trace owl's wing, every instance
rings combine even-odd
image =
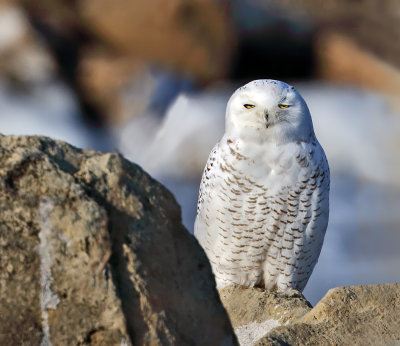
[[[318,260],[322,246],[328,222],[329,214],[329,201],[330,175],[328,163],[322,148],[318,143],[315,146],[314,156],[307,161],[309,165],[304,167],[305,174],[302,179],[288,195],[297,196],[297,200],[291,203],[297,206],[290,223],[286,229],[286,234],[291,236],[291,240],[283,244],[282,257],[289,265],[284,266],[283,272],[286,279],[284,284],[289,288],[295,288],[301,291],[303,290]]]
[[[209,227],[207,219],[208,218],[207,211],[210,202],[212,198],[211,194],[214,182],[212,181],[215,177],[215,173],[218,168],[220,155],[220,141],[214,147],[211,152],[208,158],[202,177],[199,189],[199,193],[197,207],[197,213],[195,222],[194,227],[194,235],[199,241],[202,246],[205,247],[205,236],[207,231]]]

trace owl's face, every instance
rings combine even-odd
[[[240,88],[233,94],[228,103],[226,117],[227,132],[232,132],[240,136],[243,135],[254,136],[276,141],[304,140],[313,135],[313,130],[311,118],[307,105],[299,93],[291,86],[279,81],[271,80],[257,80],[251,82]]]

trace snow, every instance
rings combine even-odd
[[[251,346],[256,341],[266,334],[271,330],[276,327],[281,325],[277,320],[271,319],[260,323],[256,322],[252,322],[248,324],[235,329],[235,333],[238,339],[240,346]]]

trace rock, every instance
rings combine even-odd
[[[294,290],[285,294],[273,291],[267,291],[257,288],[247,288],[239,286],[230,286],[219,291],[221,299],[229,315],[241,346],[303,345],[387,345],[400,340],[400,283],[361,286],[339,287],[329,290],[323,299],[313,308],[300,292]]]
[[[153,89],[152,73],[148,69],[155,68],[164,71],[171,71],[182,78],[202,82],[209,82],[223,77],[228,71],[233,47],[232,30],[230,21],[224,7],[218,0],[195,0],[191,1],[179,0],[170,1],[120,0],[113,1],[101,0],[95,2],[83,0],[74,1],[20,0],[18,2],[28,14],[34,27],[47,44],[58,63],[61,73],[79,97],[85,115],[92,122],[117,124],[126,121],[126,117],[132,118],[141,112],[142,107],[130,107],[125,100],[127,94],[146,91],[140,101],[146,105]],[[133,114],[128,114],[127,107]],[[136,90],[135,85],[141,85]]]
[[[375,55],[381,58],[385,61],[395,66],[400,67],[400,61],[398,57],[400,53],[400,46],[392,43],[398,41],[400,37],[400,27],[398,24],[400,19],[399,4],[397,0],[362,0],[351,2],[344,0],[326,0],[321,7],[321,1],[315,0],[286,0],[282,1],[268,0],[269,2],[276,3],[293,12],[297,10],[303,15],[311,17],[319,26],[325,30],[335,31],[352,39]],[[265,0],[257,0],[261,2],[265,2]]]
[[[219,291],[222,302],[228,313],[239,341],[240,345],[251,345],[273,328],[290,323],[298,319],[311,310],[311,304],[304,298],[300,292],[293,290],[289,294],[285,294],[274,291],[267,291],[260,288],[250,288],[239,286],[229,286]]]
[[[125,0],[99,0],[95,2],[88,0],[79,0],[79,9],[88,27],[99,36],[120,52],[172,68],[180,73],[204,80],[214,79],[223,76],[227,71],[227,58],[229,57],[231,28],[223,7],[217,1],[209,0],[193,0],[189,2],[184,0],[165,1],[161,0],[150,1],[138,0],[134,2]]]
[[[107,154],[77,149],[65,143],[42,137],[0,136],[0,344],[46,344],[69,345],[78,344],[111,345],[134,344],[157,345],[218,344],[231,345],[236,343],[227,315],[220,302],[205,254],[195,240],[182,226],[179,208],[170,192],[135,165],[130,163],[117,154]]]
[[[393,96],[397,99],[400,92],[400,72],[397,67],[385,61],[371,52],[355,40],[337,32],[327,32],[321,32],[315,43],[315,49],[317,65],[316,72],[320,78],[343,84],[360,86],[383,93],[389,96]],[[342,54],[346,51],[346,55]]]
[[[95,105],[100,109],[106,111],[107,123],[112,124],[123,124],[143,113],[149,105],[150,98],[155,88],[155,78],[152,74],[149,68],[149,64],[139,59],[135,59],[95,50],[88,48],[81,56],[78,67],[77,76],[83,97],[91,104]]]
[[[24,12],[14,4],[5,2],[0,2],[0,73],[2,82],[6,82],[8,86],[19,92],[29,92],[34,87],[52,79],[55,77],[56,68],[54,60],[44,46],[36,36],[30,27],[29,21]]]
[[[293,290],[286,294],[275,291],[269,291],[259,288],[252,288],[240,286],[229,286],[219,291],[222,302],[226,309],[229,315],[234,328],[240,327],[251,322],[255,322],[259,323],[271,318],[276,320],[281,324],[300,318],[312,309],[311,305],[298,290]]]
[[[400,283],[344,287],[340,287],[329,290],[325,297],[310,311],[300,318],[290,321],[288,325],[275,328],[254,344],[258,346],[267,345],[388,345],[400,340]]]
[[[237,47],[233,55],[231,77],[240,81],[264,78],[283,80],[303,80],[313,77],[314,71],[314,50],[313,43],[315,35],[315,29],[308,18],[294,15],[293,11],[282,10],[281,1],[278,1],[276,5],[272,7],[271,0],[258,0],[230,1],[222,0],[229,3],[230,13],[235,28]]]
[[[288,12],[295,16],[308,18],[317,28],[314,42],[316,73],[316,77],[338,82],[347,83],[372,89],[384,93],[388,93],[397,96],[400,92],[400,62],[399,58],[400,52],[400,45],[392,44],[400,40],[400,28],[398,24],[400,20],[399,3],[395,0],[362,0],[351,2],[344,0],[325,0],[322,6],[319,0],[278,0],[256,0],[260,3],[274,4],[284,12]]]

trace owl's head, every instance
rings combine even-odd
[[[249,83],[236,90],[228,102],[226,114],[226,132],[234,136],[238,136],[247,140],[284,142],[299,141],[303,141],[307,142],[314,138],[313,126],[309,110],[304,100],[294,87],[279,81],[265,79],[267,80],[256,80]]]

